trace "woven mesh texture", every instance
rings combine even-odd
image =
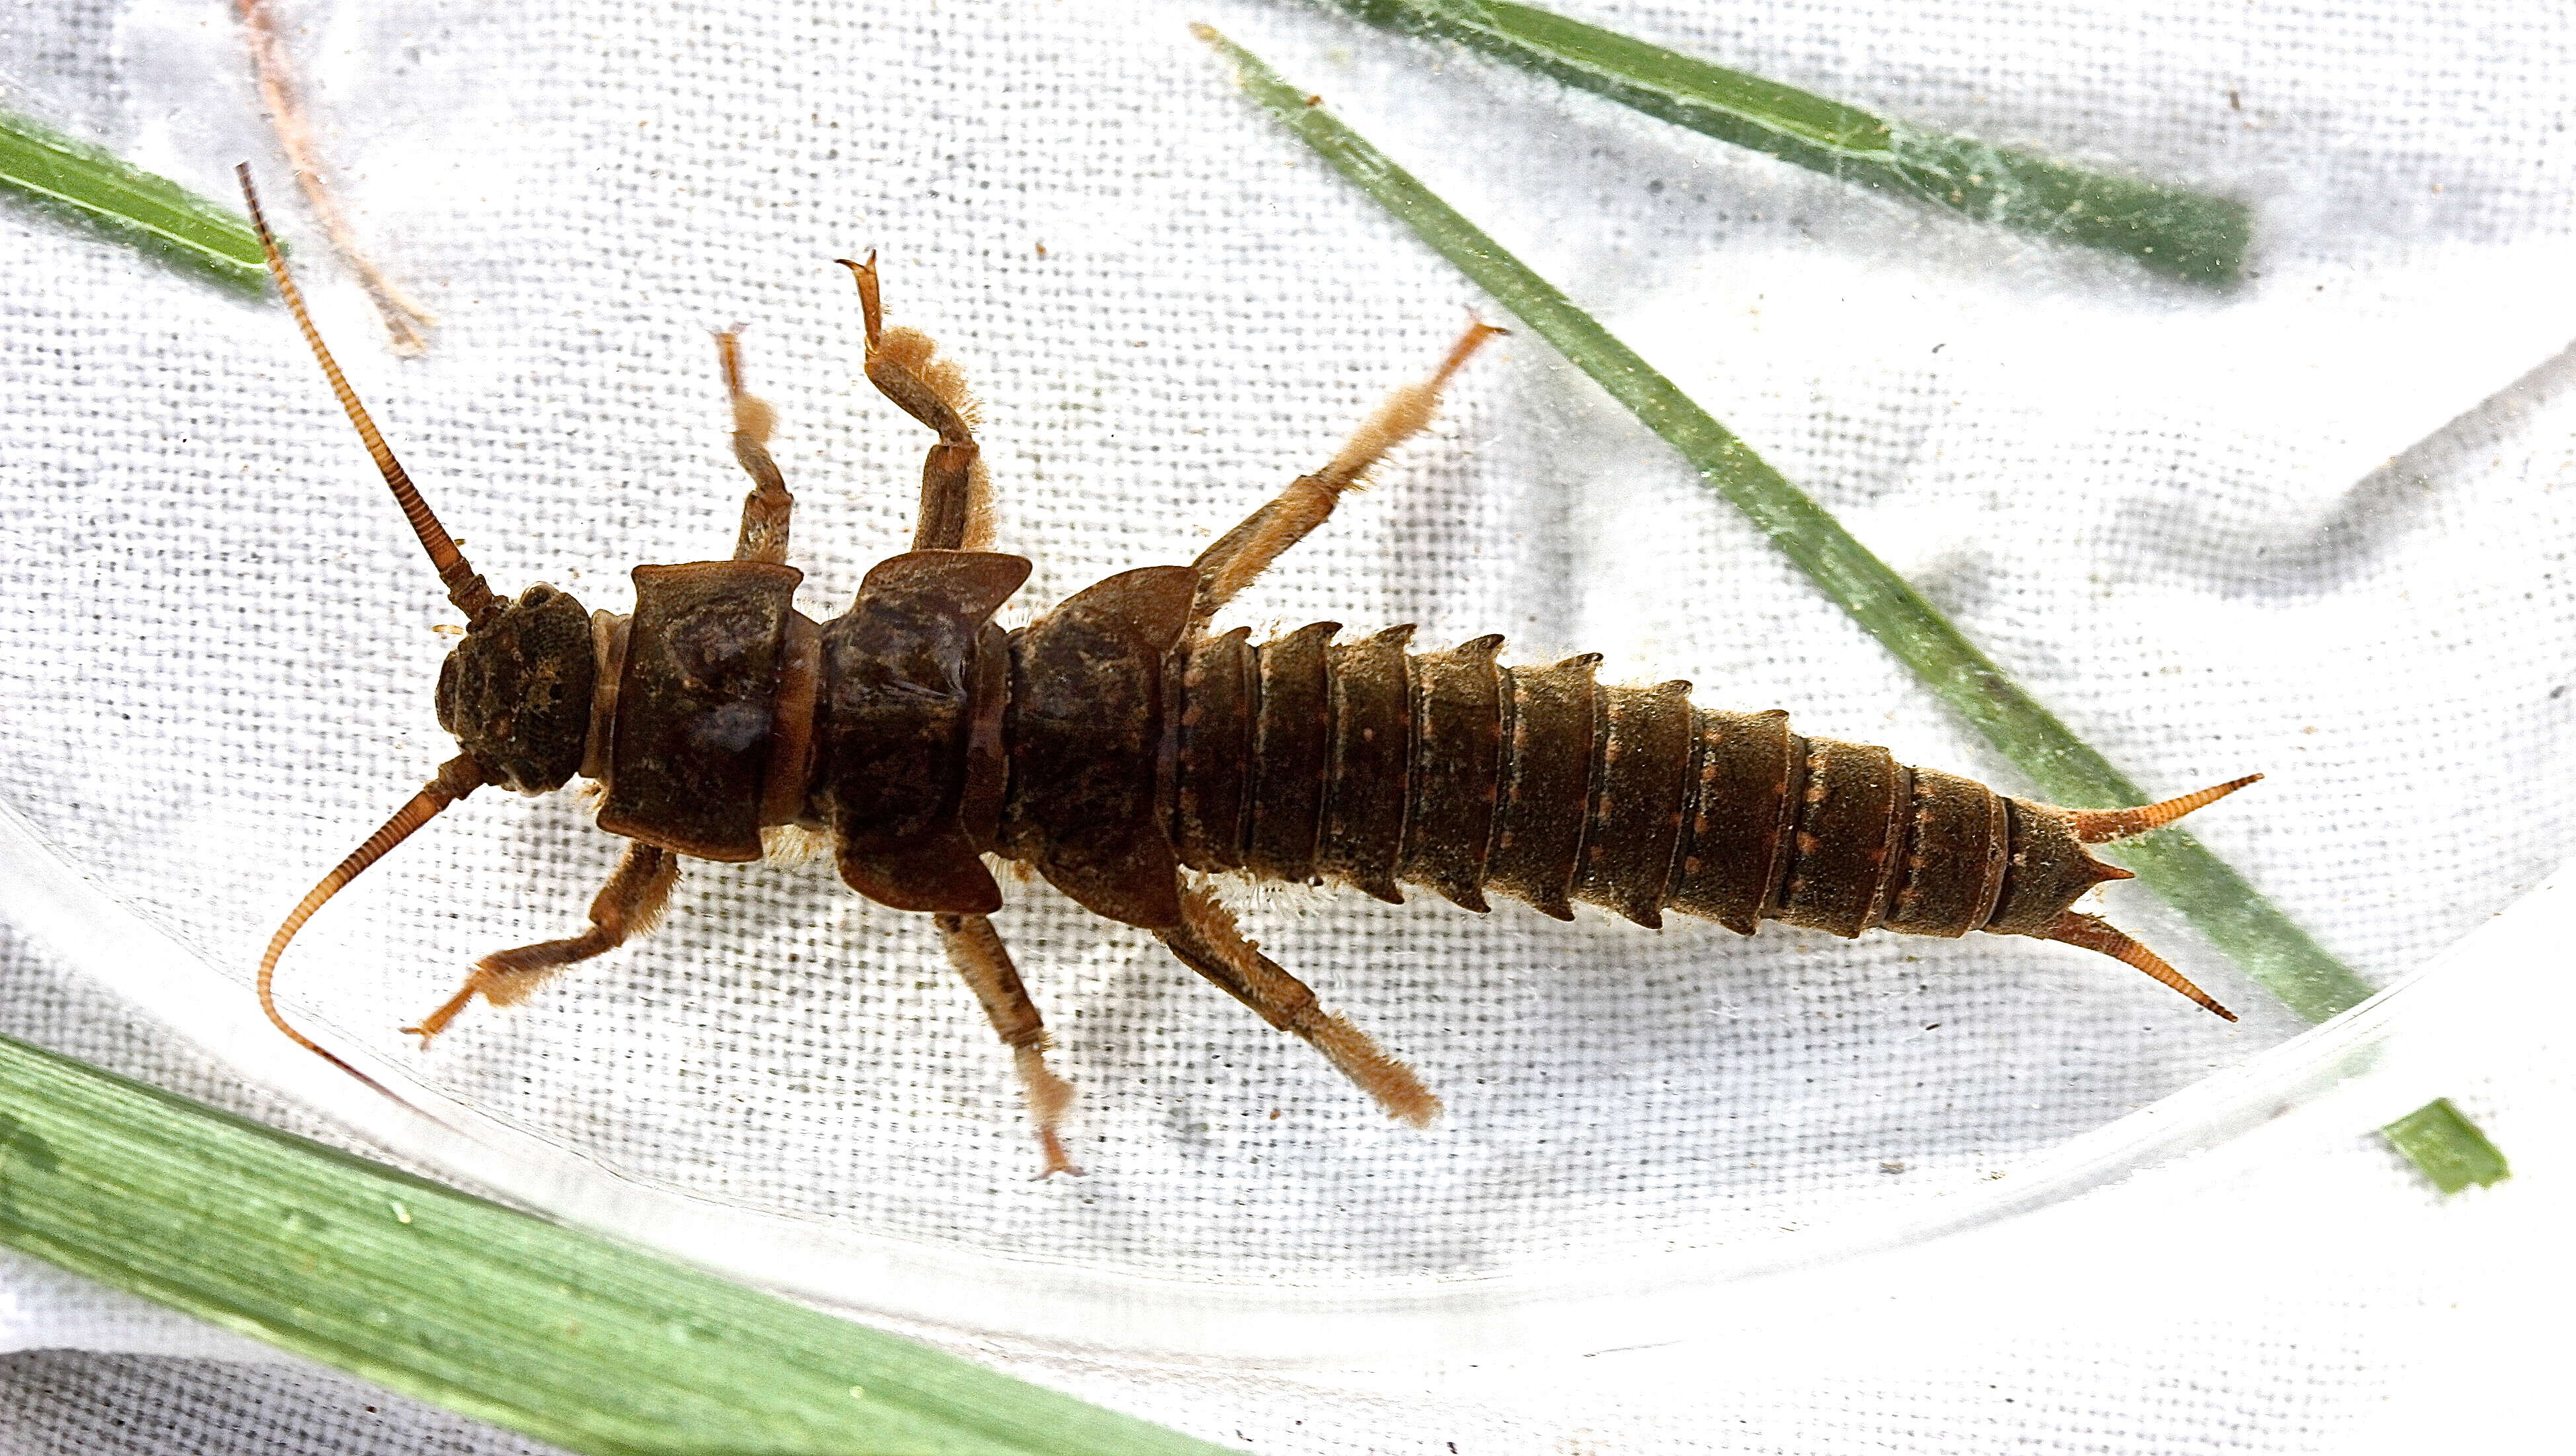
[[[924,433],[865,390],[843,257],[880,249],[890,317],[937,337],[980,392],[1004,545],[1038,564],[1009,621],[1117,569],[1186,559],[1438,358],[1480,295],[1243,102],[1184,25],[1211,20],[1305,84],[1636,344],[1868,541],[2077,730],[2157,793],[2265,770],[2266,784],[2194,822],[2210,845],[2370,980],[2408,969],[2535,883],[2576,829],[2568,545],[2576,516],[2566,91],[2576,23],[2526,7],[1955,4],[1585,5],[1585,17],[1903,118],[2238,194],[2258,208],[2256,276],[2223,296],[1866,195],[1488,65],[1289,5],[386,4],[285,6],[359,228],[443,320],[427,358],[398,363],[286,184],[222,4],[153,1],[10,10],[0,78],[26,104],[214,197],[248,156],[300,251],[320,323],[433,504],[496,587],[544,580],[623,611],[629,565],[723,555],[740,500],[707,330],[745,321],[753,387],[779,407],[807,613],[826,618],[905,536]],[[1428,1136],[1390,1127],[1317,1060],[1130,933],[1031,886],[997,918],[1055,1034],[1090,1178],[1040,1183],[1008,1062],[918,919],[862,904],[817,864],[691,868],[664,930],[504,1014],[477,1009],[417,1065],[445,1090],[641,1182],[874,1235],[1161,1278],[1372,1289],[1782,1238],[1841,1215],[1935,1206],[2298,1029],[2140,888],[2113,889],[2107,911],[2247,1015],[2228,1028],[2120,967],[2062,946],[1669,930],[1269,890],[1241,895],[1248,930],[1444,1094],[1450,1116]],[[227,970],[237,996],[276,917],[451,753],[429,711],[449,610],[280,311],[236,302],[18,209],[0,209],[0,462],[0,794],[112,890]],[[1802,732],[1887,743],[1903,758],[2025,787],[1662,447],[1526,334],[1470,369],[1434,427],[1237,606],[1235,622],[1421,623],[1426,646],[1502,630],[1517,661],[1597,649],[1611,681],[1690,677],[1709,705],[1791,709]],[[327,1039],[392,1053],[479,953],[569,933],[616,853],[572,795],[525,803],[488,791],[442,818],[314,921],[283,971],[288,1004]]]

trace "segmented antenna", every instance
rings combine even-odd
[[[388,1089],[308,1037],[287,1021],[275,1003],[272,991],[274,972],[282,953],[303,925],[334,895],[426,822],[485,782],[482,771],[469,755],[460,755],[441,766],[437,776],[306,894],[276,930],[259,965],[255,988],[261,1008],[276,1027],[290,1039],[382,1094],[400,1100]]]
[[[475,572],[429,508],[388,446],[321,338],[264,217],[247,162],[236,168],[250,216],[264,251],[268,269],[334,393],[357,432],[446,587],[450,600],[473,622],[501,604],[482,577]]]

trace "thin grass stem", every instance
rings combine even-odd
[[[1354,17],[1398,33],[1448,40],[1667,121],[1874,190],[1895,194],[2023,233],[2122,254],[2158,272],[2197,283],[2231,285],[2241,274],[2250,238],[2249,212],[2242,202],[2077,166],[2028,152],[1878,117],[1866,111],[1511,0],[1329,0]]]
[[[1004,1456],[1215,1456],[1225,1449],[1028,1384],[936,1351],[181,1099],[0,1036],[0,1244],[415,1397],[579,1452],[610,1456],[676,1453]]]
[[[149,254],[244,294],[265,294],[266,278],[260,247],[246,219],[157,176],[132,167],[99,148],[62,135],[26,117],[0,111],[0,188],[15,192],[43,210],[78,221]]]

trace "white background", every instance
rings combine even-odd
[[[857,384],[857,311],[832,257],[881,248],[891,314],[940,338],[983,393],[1004,544],[1038,561],[1024,609],[1123,567],[1185,559],[1439,354],[1478,295],[1244,104],[1184,25],[1212,20],[1306,85],[1631,339],[1913,579],[2071,724],[2157,793],[2262,769],[2267,783],[2196,822],[2206,840],[2374,983],[2411,970],[2534,885],[2571,844],[2570,386],[2565,23],[2520,8],[1934,6],[1893,14],[1813,4],[1585,7],[1583,15],[1896,116],[2225,191],[2257,206],[2257,278],[2224,296],[1882,201],[1503,71],[1295,6],[290,8],[359,226],[445,321],[427,359],[399,364],[291,201],[224,5],[20,6],[0,34],[6,97],[217,197],[247,156],[303,248],[323,324],[435,505],[497,587],[544,579],[622,609],[625,566],[723,553],[738,500],[705,331],[747,320],[754,385],[779,406],[809,613],[824,617],[903,538],[923,435]],[[1097,1344],[1173,1351],[1153,1309],[1105,1316],[1083,1280],[1174,1279],[1257,1320],[1289,1289],[1381,1301],[1634,1259],[1780,1256],[1854,1218],[1932,1217],[2080,1135],[2278,1043],[2298,1027],[2133,886],[2106,908],[2248,1016],[2228,1029],[2123,969],[2059,946],[1669,931],[1301,895],[1250,897],[1250,929],[1443,1092],[1452,1116],[1427,1137],[1387,1127],[1313,1059],[1129,935],[1033,889],[1001,917],[1080,1088],[1083,1181],[1039,1184],[1005,1063],[922,926],[856,902],[819,865],[694,870],[665,932],[505,1016],[478,1011],[425,1060],[396,1035],[486,949],[565,933],[614,856],[576,802],[485,795],[452,812],[318,919],[286,966],[289,1001],[319,1030],[579,1159],[746,1216],[1063,1277],[1034,1322],[1098,1319]],[[446,756],[427,704],[449,612],[283,318],[11,208],[0,430],[0,793],[71,858],[216,969],[163,982],[162,1021],[218,1022],[276,916]],[[1934,1245],[1878,1296],[1712,1294],[1702,1355],[1508,1365],[1469,1337],[1357,1374],[1306,1339],[1303,1374],[1164,1373],[1133,1355],[1046,1367],[1098,1397],[1261,1450],[2341,1450],[2388,1431],[2388,1401],[2433,1379],[2428,1319],[2503,1320],[2495,1253],[2546,1196],[2552,1084],[2499,1066],[2452,1089],[2525,1164],[2517,1185],[2440,1209],[2347,1118],[2237,1174],[2193,1175],[2227,1271],[2142,1257],[2100,1228],[2052,1267],[2038,1245]],[[1692,677],[1702,697],[2021,786],[1647,436],[1525,335],[1463,379],[1439,427],[1241,604],[1237,621],[1421,622],[1428,644],[1505,630],[1523,659],[1600,649],[1617,677]],[[5,1366],[27,1449],[163,1449],[103,1413],[167,1408],[169,1429],[342,1450],[424,1418],[307,1375],[35,1354]],[[81,950],[12,936],[0,1028],[280,1117],[104,995]],[[16,1279],[10,1344],[205,1351],[167,1325],[107,1316],[33,1272]],[[973,1320],[947,1335],[1029,1360],[1028,1324]],[[861,1303],[883,1317],[945,1309],[927,1286]]]

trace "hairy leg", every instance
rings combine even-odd
[[[793,501],[766,446],[774,425],[775,413],[766,402],[744,391],[738,332],[726,331],[716,336],[734,423],[732,446],[737,461],[754,481],[754,490],[746,496],[734,559],[784,563],[787,556]]]
[[[1073,1089],[1047,1067],[1043,1055],[1049,1044],[1040,1015],[1030,1000],[1003,943],[985,916],[940,913],[934,917],[948,957],[978,999],[1001,1041],[1011,1049],[1045,1162],[1039,1178],[1061,1173],[1080,1177],[1082,1170],[1072,1162],[1061,1140],[1060,1126],[1074,1099]]]
[[[1288,550],[1325,521],[1343,494],[1363,484],[1367,473],[1397,445],[1428,426],[1446,383],[1488,339],[1507,331],[1473,321],[1436,372],[1425,381],[1398,389],[1369,417],[1321,472],[1299,478],[1205,550],[1192,565],[1202,574],[1195,619],[1201,625]]]
[[[659,920],[677,876],[680,857],[656,846],[630,841],[620,862],[589,908],[590,929],[579,936],[534,944],[492,954],[479,961],[462,989],[406,1033],[420,1036],[424,1047],[478,996],[498,1007],[520,1002],[565,967],[606,953],[633,937],[648,933]]]
[[[956,365],[938,355],[935,343],[914,329],[884,327],[874,253],[864,262],[839,260],[852,271],[862,300],[867,378],[885,397],[940,436],[925,458],[914,549],[986,550],[992,540],[989,487],[978,445],[971,431],[978,409]]]
[[[1201,882],[1185,881],[1181,896],[1183,922],[1179,927],[1154,932],[1177,958],[1252,1009],[1272,1026],[1300,1037],[1321,1052],[1345,1077],[1373,1098],[1390,1117],[1417,1127],[1428,1126],[1439,1114],[1440,1104],[1406,1065],[1386,1055],[1373,1040],[1342,1017],[1322,1010],[1311,988],[1264,955],[1242,935],[1234,917]]]

